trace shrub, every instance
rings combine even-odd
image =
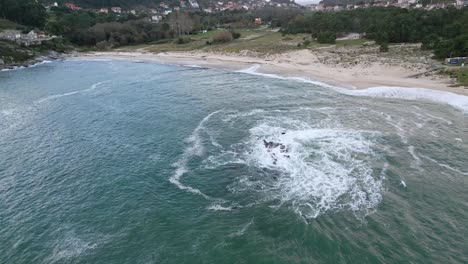
[[[191,42],[191,39],[186,37],[179,37],[176,43],[179,44],[186,44]]]
[[[241,33],[235,31],[231,31],[231,32],[233,39],[239,39],[241,37]]]
[[[389,50],[388,43],[384,42],[382,42],[381,44],[380,42],[380,46],[379,48],[380,52],[388,52]]]
[[[316,34],[317,42],[323,44],[335,44],[336,42],[336,37],[335,33],[331,32],[321,32],[323,33],[318,33]]]
[[[96,48],[99,50],[105,50],[109,49],[113,47],[112,43],[109,42],[104,40],[105,41],[101,41],[97,43],[96,44]]]
[[[233,36],[232,36],[231,32],[227,31],[223,31],[218,33],[213,37],[213,39],[212,43],[218,44],[219,43],[227,43],[232,41],[233,40]]]
[[[310,45],[311,43],[311,41],[310,40],[306,40],[303,42],[303,46],[306,47]]]

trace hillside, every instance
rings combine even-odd
[[[158,4],[164,0],[43,0],[42,3],[47,4],[51,4],[55,2],[60,4],[69,3],[73,3],[79,6],[87,8],[97,8],[113,6],[127,7],[131,7],[140,5],[149,6],[154,6]],[[165,2],[171,2],[170,0]]]
[[[42,4],[48,5],[52,4],[56,2],[60,5],[67,3],[73,3],[78,6],[85,8],[97,8],[117,6],[124,8],[131,8],[140,6],[151,7],[155,7],[159,6],[163,2],[171,6],[179,6],[181,2],[186,2],[188,1],[170,0],[41,0]],[[221,2],[225,3],[230,2],[241,4],[261,2],[266,2],[260,0],[256,1],[240,0],[195,0],[201,7],[205,7],[214,6],[216,3]],[[278,3],[293,3],[293,1],[287,0],[272,0],[267,2]]]

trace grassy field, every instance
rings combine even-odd
[[[7,29],[15,29],[19,26],[17,24],[8,20],[2,19],[0,19],[0,31]]]
[[[279,32],[268,30],[242,29],[244,30],[235,30],[241,34],[240,38],[224,44],[207,44],[207,42],[211,41],[215,35],[224,30],[216,30],[194,35],[185,36],[184,38],[190,38],[189,42],[185,44],[177,44],[177,39],[171,40],[166,40],[143,45],[139,45],[122,48],[120,49],[127,50],[144,49],[151,52],[184,51],[190,51],[194,50],[209,51],[235,53],[247,50],[250,51],[266,54],[274,54],[298,49],[298,44],[303,44],[305,40],[310,40],[310,34],[283,35]],[[315,42],[311,41],[307,48],[312,48],[324,46]]]
[[[457,82],[457,84],[453,86],[463,86],[468,87],[468,67],[450,66],[448,66],[440,73],[448,75],[452,78],[455,78]]]
[[[341,40],[337,40],[336,43],[337,46],[350,46],[363,45],[365,43],[371,41],[365,38],[360,38],[362,39],[357,39]]]
[[[460,68],[456,71],[457,81],[460,85],[468,87],[468,68],[464,67],[466,68]]]

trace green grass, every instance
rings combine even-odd
[[[458,69],[457,74],[457,81],[460,85],[468,87],[468,68],[465,67],[463,68]]]
[[[306,34],[282,35],[281,33],[263,29],[237,29],[236,31],[241,33],[241,37],[228,43],[207,45],[207,41],[211,41],[216,34],[226,30],[219,29],[203,33],[186,36],[192,40],[188,43],[184,44],[177,44],[177,39],[171,40],[167,40],[146,44],[120,48],[120,50],[129,50],[144,49],[151,52],[186,51],[196,50],[235,53],[247,50],[264,54],[272,54],[285,52],[305,48],[312,49],[331,45],[327,44],[320,44],[312,40],[310,34]],[[359,46],[368,41],[367,39],[357,39],[353,40],[341,40],[336,43],[337,46],[344,46],[348,45],[355,46]],[[302,46],[305,40],[309,40],[310,44],[306,46]],[[297,44],[301,44],[300,48]]]
[[[440,72],[443,74],[445,74],[451,77],[456,79],[457,83],[457,84],[453,86],[463,86],[468,87],[468,67],[450,66],[449,66]]]
[[[184,44],[177,44],[177,39],[141,45],[119,48],[121,50],[129,50],[144,49],[151,52],[184,51],[188,51],[197,50],[235,53],[246,50],[267,54],[281,53],[282,52],[298,49],[297,45],[304,42],[304,38],[310,37],[309,34],[288,35],[284,36],[280,33],[267,30],[249,29],[238,29],[237,32],[241,33],[241,37],[228,43],[222,44],[216,44],[208,45],[206,41],[211,41],[216,34],[226,30],[218,29],[220,30],[209,31],[209,32],[186,36],[192,40],[188,43]],[[314,47],[317,43],[312,43],[309,47]]]
[[[10,29],[16,29],[18,28],[18,24],[15,23],[11,21],[3,19],[0,19],[0,32],[1,30]]]
[[[370,40],[363,38],[361,38],[359,39],[340,40],[337,40],[336,43],[337,46],[359,46],[369,41]]]

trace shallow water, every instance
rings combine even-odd
[[[366,92],[347,91],[310,82],[253,75],[254,71],[230,72],[200,68],[115,61],[74,61],[46,63],[33,68],[0,72],[0,235],[0,263],[467,263],[468,207],[468,124],[464,97],[457,97],[457,104],[434,103],[428,100],[445,101],[419,90],[401,91],[396,88],[371,89]],[[263,141],[280,143],[285,147],[265,148]],[[374,96],[401,97],[409,94],[408,99],[424,99],[418,101]]]

